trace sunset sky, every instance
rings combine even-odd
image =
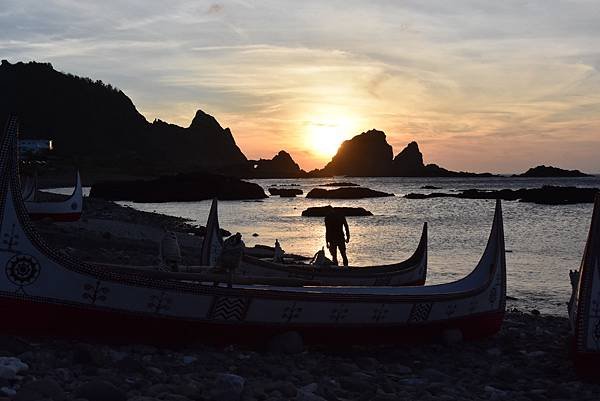
[[[456,170],[503,172],[520,171],[539,163],[600,173],[600,1],[521,0],[517,1],[272,1],[70,1],[0,0],[0,58],[13,62],[33,60],[51,62],[56,69],[105,81],[123,90],[149,121],[157,118],[188,127],[197,108],[215,116],[224,127],[230,127],[239,146],[249,158],[268,158],[285,148],[305,170],[324,166],[340,141],[372,128],[384,130],[396,154],[411,140],[418,140],[426,160]]]

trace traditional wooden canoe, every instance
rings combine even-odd
[[[600,193],[595,198],[593,215],[581,265],[578,272],[571,272],[573,288],[571,299],[569,303],[569,315],[574,338],[573,349],[574,363],[577,373],[581,376],[593,379],[600,380],[600,257]]]
[[[406,260],[398,263],[386,265],[363,267],[319,267],[311,265],[288,264],[276,263],[245,255],[240,268],[236,270],[235,274],[247,276],[294,278],[321,285],[342,286],[397,286],[424,285],[427,273],[427,224],[425,222],[418,246],[413,255]],[[218,256],[223,244],[218,221],[217,200],[213,199],[209,214],[206,233],[201,253],[203,265],[216,266],[218,262]]]
[[[67,198],[61,201],[42,201],[28,200],[24,198],[25,202],[25,206],[31,219],[36,220],[45,218],[49,218],[55,221],[76,221],[80,219],[83,206],[83,189],[79,172],[76,172],[76,183],[72,194]],[[36,189],[34,184],[33,194],[35,194]]]
[[[448,284],[416,287],[292,287],[247,285],[219,286],[194,280],[189,274],[183,279],[177,272],[155,278],[143,271],[118,271],[91,265],[64,255],[46,244],[31,225],[21,195],[17,173],[16,133],[18,124],[14,118],[9,120],[0,144],[0,263],[6,273],[0,276],[0,308],[3,312],[0,327],[2,333],[100,338],[105,340],[154,342],[203,340],[216,342],[261,343],[273,335],[292,330],[297,331],[307,343],[395,343],[416,340],[422,341],[437,338],[447,330],[459,330],[466,340],[490,335],[498,331],[503,319],[505,307],[506,277],[503,226],[501,206],[498,200],[490,236],[482,257],[472,272],[462,279]]]

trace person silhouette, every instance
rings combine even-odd
[[[337,249],[339,249],[344,266],[348,266],[348,261],[346,253],[346,243],[348,243],[350,239],[350,233],[348,224],[344,215],[343,215],[332,208],[332,211],[325,216],[326,238],[326,244],[331,254],[334,265],[338,265],[337,254]],[[343,229],[345,229],[345,238],[344,233]]]

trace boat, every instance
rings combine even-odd
[[[26,198],[24,198],[25,202],[25,206],[31,219],[35,220],[46,219],[50,219],[54,221],[69,222],[80,220],[83,208],[83,189],[79,172],[76,172],[76,183],[71,195],[64,200],[56,201],[40,201],[34,200],[36,191],[36,183],[30,184],[33,188],[33,193]],[[31,194],[31,191],[26,192]]]
[[[406,260],[393,264],[376,266],[354,267],[320,266],[312,264],[288,264],[278,263],[244,254],[240,267],[236,269],[235,274],[245,276],[274,277],[294,278],[320,285],[343,286],[403,286],[424,285],[427,273],[427,223],[424,223],[419,243],[413,255]],[[206,227],[206,233],[201,252],[201,263],[206,266],[216,266],[218,262],[218,256],[223,245],[218,219],[217,200],[213,199]]]
[[[459,332],[465,340],[492,335],[500,329],[505,312],[506,290],[506,269],[501,201],[497,201],[490,235],[481,259],[470,274],[457,281],[441,285],[398,287],[366,287],[311,286],[293,287],[234,283],[229,285],[203,281],[202,276],[185,273],[113,269],[80,261],[47,245],[31,223],[21,195],[17,170],[17,120],[10,117],[0,141],[0,263],[6,272],[0,276],[0,308],[3,312],[0,327],[2,334],[95,339],[114,342],[177,343],[195,341],[262,345],[273,336],[292,331],[298,333],[307,344],[381,344],[436,340],[448,332]]]
[[[576,372],[582,377],[596,380],[600,380],[600,333],[600,194],[596,194],[592,219],[582,260],[579,270],[570,272],[573,289],[568,308],[573,337],[572,350],[573,359]]]

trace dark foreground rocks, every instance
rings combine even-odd
[[[424,199],[444,197],[448,197],[466,199],[488,199],[517,200],[524,202],[551,205],[560,205],[582,203],[593,203],[595,195],[600,190],[596,188],[560,187],[556,186],[544,186],[540,188],[510,190],[512,189],[492,190],[483,190],[475,189],[463,190],[459,193],[432,193],[428,194],[410,193],[404,196],[405,198],[412,199]]]
[[[361,207],[333,207],[329,205],[328,206],[316,207],[310,207],[302,212],[302,216],[307,217],[324,217],[330,214],[334,211],[344,216],[372,216],[373,214],[369,211]]]
[[[583,382],[575,375],[569,355],[569,331],[567,318],[531,314],[514,311],[507,313],[502,329],[496,336],[478,341],[416,345],[378,346],[375,337],[372,346],[333,350],[322,347],[303,347],[300,339],[293,334],[287,334],[260,349],[248,349],[235,346],[220,348],[196,344],[179,344],[168,348],[136,344],[110,345],[61,340],[25,340],[28,349],[1,348],[1,354],[16,358],[28,367],[18,371],[15,377],[4,381],[1,391],[17,400],[118,400],[141,401],[176,400],[234,400],[238,401],[293,400],[433,400],[512,400],[531,401],[554,400],[598,400],[600,385]],[[82,359],[80,353],[87,353],[87,358]]]
[[[206,173],[188,173],[171,176],[165,176],[151,180],[111,181],[96,183],[91,188],[90,197],[101,198],[107,200],[127,200],[137,202],[164,202],[197,201],[215,198],[222,200],[262,199],[267,197],[262,188],[257,184],[243,181],[236,178]]]
[[[319,188],[315,188],[308,192],[306,196],[307,198],[330,199],[356,199],[365,198],[382,197],[395,196],[392,194],[361,187],[343,187],[336,189],[330,190]]]
[[[268,188],[269,193],[274,196],[278,195],[281,197],[295,197],[298,195],[302,195],[303,193],[304,192],[300,189],[294,188],[278,188],[270,187],[272,188]]]

